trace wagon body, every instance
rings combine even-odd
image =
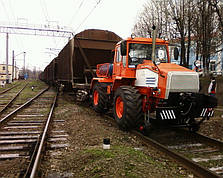
[[[104,63],[108,63],[113,61],[112,56],[112,50],[114,50],[115,44],[121,40],[119,36],[114,33],[109,31],[101,30],[89,29],[91,30],[86,30],[79,33],[74,36],[66,45],[61,51],[58,56],[54,65],[54,76],[55,76],[53,80],[66,86],[69,88],[88,88],[92,78],[95,74],[97,64]]]

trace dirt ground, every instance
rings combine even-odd
[[[207,121],[206,121],[202,124],[200,129],[199,132],[200,133],[204,135],[208,136],[212,138],[219,139],[217,140],[223,141],[223,108],[222,106],[217,108],[216,107],[215,115],[214,117]]]
[[[65,149],[55,150],[48,151],[46,156],[42,165],[42,176],[47,177],[123,177],[194,177],[193,174],[183,168],[178,164],[165,155],[150,147],[143,145],[136,137],[129,133],[121,131],[117,126],[113,126],[111,119],[107,118],[96,113],[92,109],[75,104],[66,96],[61,96],[59,100],[55,115],[55,119],[63,119],[66,121],[63,128],[69,136],[68,141],[69,146]],[[103,138],[110,138],[111,143],[110,144],[111,148],[108,150],[103,149]]]
[[[56,178],[65,177],[147,177],[155,178],[160,177],[188,177],[190,178],[195,177],[192,173],[185,169],[179,164],[167,156],[158,151],[152,147],[147,147],[138,139],[130,133],[121,131],[116,125],[113,125],[111,119],[102,115],[95,113],[91,108],[76,103],[69,95],[64,94],[59,96],[58,105],[55,111],[54,118],[57,120],[65,120],[64,125],[59,129],[65,130],[68,135],[67,143],[69,146],[65,148],[52,150],[47,151],[41,166],[41,170],[40,177]],[[223,118],[220,116],[223,115],[223,106],[217,109],[215,117],[207,121],[202,124],[199,132],[203,134],[223,141]],[[111,148],[108,150],[103,149],[103,138],[110,138],[111,144]],[[10,161],[6,164],[0,166],[9,167],[18,166],[20,167],[24,164],[18,164],[19,160],[15,161]]]

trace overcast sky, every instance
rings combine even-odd
[[[64,26],[72,28],[75,34],[86,29],[98,29],[109,30],[114,32],[123,38],[125,38],[131,35],[132,29],[136,20],[137,16],[143,8],[143,4],[149,0],[102,0],[98,4],[99,0],[25,0],[0,0],[0,26],[4,23],[12,23],[35,24],[45,25],[46,24]],[[9,34],[9,64],[12,64],[12,50],[16,51],[14,55],[21,54],[16,57],[16,62],[19,67],[23,67],[23,57],[22,52],[26,51],[26,67],[32,70],[35,66],[38,69],[42,69],[57,55],[58,51],[52,51],[48,48],[62,49],[69,39],[64,38],[21,35]],[[0,33],[0,63],[5,63],[6,55],[6,33]]]

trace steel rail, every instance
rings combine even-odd
[[[196,136],[200,138],[198,139],[201,139],[207,143],[208,144],[209,144],[219,147],[220,150],[223,150],[223,142],[217,140],[203,135],[201,134],[196,133]]]
[[[23,108],[28,105],[34,100],[40,96],[42,94],[49,89],[49,87],[43,90],[35,96],[19,107],[4,117],[5,118],[0,119],[0,124],[1,124],[13,115]]]
[[[2,91],[1,93],[0,91],[0,95],[1,95],[14,88],[20,85],[20,84],[16,85],[15,85],[10,88],[7,89]]]
[[[7,109],[9,106],[19,95],[25,88],[28,84],[28,82],[14,97],[7,103],[9,104],[6,104],[4,108],[2,108],[1,112],[0,110],[0,115],[1,115],[3,111]]]
[[[211,138],[207,136],[197,133],[190,133],[194,135],[194,137],[198,138],[198,139],[203,141],[208,145],[216,146],[217,147],[221,150],[223,150],[223,142],[220,141],[213,138]],[[187,131],[183,130],[179,130],[181,129],[177,130],[177,132],[182,132],[180,133],[186,134]]]
[[[147,145],[150,145],[161,151],[166,154],[170,156],[180,163],[182,164],[182,166],[191,171],[197,176],[202,177],[206,177],[219,178],[220,176],[214,172],[211,171],[205,168],[200,165],[199,165],[185,157],[173,151],[172,151],[163,145],[147,137],[136,131],[132,131],[130,132],[134,134],[141,138],[143,142]]]
[[[35,161],[35,160],[38,150],[40,143],[40,135],[38,135],[38,138],[34,148],[33,153],[31,156],[30,162],[28,166],[24,175],[23,174],[23,178],[25,178],[29,177],[30,174]]]
[[[35,161],[34,162],[32,170],[30,176],[30,178],[34,178],[36,174],[36,172],[38,168],[38,166],[40,162],[41,153],[43,149],[44,143],[45,143],[48,130],[49,126],[52,116],[54,109],[55,108],[57,99],[58,93],[57,94],[54,98],[54,100],[50,111],[48,117],[43,133],[41,137],[41,141],[40,141],[38,150]],[[26,174],[25,176],[27,176]]]

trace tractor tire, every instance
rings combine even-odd
[[[120,129],[126,131],[133,129],[142,125],[144,121],[143,120],[142,104],[142,100],[141,96],[138,91],[138,90],[131,86],[122,86],[116,90],[114,98],[114,102],[113,107],[114,117]]]
[[[92,101],[93,105],[93,109],[97,112],[99,113],[103,113],[107,112],[108,108],[107,106],[108,104],[108,95],[106,93],[106,88],[101,86],[100,83],[99,83],[95,85],[93,89],[93,100],[92,98],[93,102]]]

